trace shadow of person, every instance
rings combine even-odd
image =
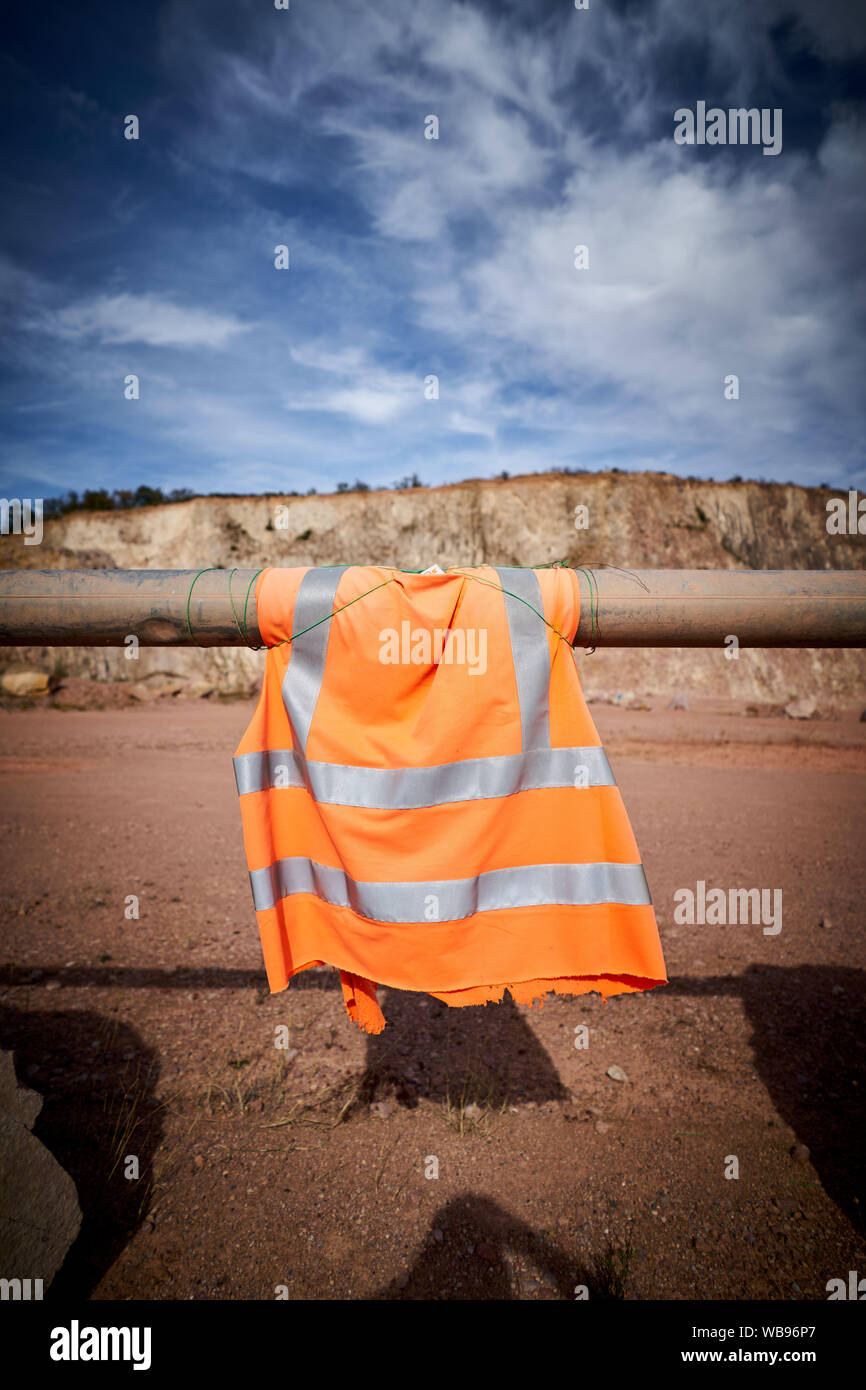
[[[43,1096],[43,1104],[32,1133],[46,1146],[75,1182],[83,1225],[62,1266],[46,1292],[46,1299],[88,1298],[142,1221],[150,1199],[154,1154],[163,1136],[160,1112],[154,1093],[159,1071],[156,1052],[144,1046],[135,1029],[92,1011],[19,1010],[6,1006],[0,1012],[0,1046],[13,1051],[18,1082]],[[138,1160],[138,1177],[125,1175],[132,1172],[129,1155]]]
[[[488,1197],[467,1192],[448,1201],[434,1213],[422,1249],[408,1269],[371,1296],[371,1300],[519,1300],[534,1296],[575,1300],[579,1288],[592,1300],[623,1298],[623,1289],[616,1276],[611,1277],[611,1256],[617,1253],[612,1244],[588,1266]]]
[[[866,971],[851,967],[806,965],[792,966],[751,965],[739,976],[672,978],[665,992],[700,998],[719,995],[740,996],[753,1031],[749,1040],[754,1052],[754,1065],[780,1117],[794,1130],[800,1143],[806,1145],[824,1190],[854,1225],[863,1230],[866,1201],[866,1128],[864,1106],[866,1087]]]

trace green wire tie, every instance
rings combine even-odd
[[[229,573],[229,597],[236,626],[240,635],[249,649],[254,651],[271,650],[294,640],[334,617],[363,598],[396,580],[394,576],[373,587],[301,630],[275,644],[255,646],[250,643],[247,627],[247,614],[249,598],[257,578],[270,567],[264,566],[255,572],[249,583],[244,600],[242,624],[238,617],[232,593],[232,576],[239,571],[236,566]],[[525,604],[564,642],[569,640],[531,603],[522,596],[475,575],[463,574],[463,578],[473,580],[494,588],[500,588],[503,593]],[[195,583],[202,574],[219,570],[221,567],[206,567],[195,574],[191,583],[186,604],[186,626],[191,643],[202,648],[204,644],[198,643],[192,631],[190,616],[191,599]],[[508,568],[557,568],[566,567],[563,561],[555,561],[541,566],[511,566]],[[592,607],[592,588],[590,582],[592,625],[595,630],[595,619]],[[449,567],[446,573],[462,573],[458,567]],[[400,573],[422,574],[423,570],[404,570]],[[331,565],[318,568],[335,568],[340,566]]]

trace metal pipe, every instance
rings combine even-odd
[[[258,569],[212,569],[196,574],[196,570],[0,571],[0,646],[123,646],[133,634],[143,646],[259,646],[261,641],[251,583]],[[248,644],[242,635],[245,602]]]
[[[576,647],[716,647],[734,635],[741,647],[866,647],[866,573],[857,571],[640,570],[582,569],[577,572],[582,599]],[[0,646],[123,646],[132,635],[145,646],[261,646],[252,582],[258,570],[182,571],[0,571]],[[246,638],[242,635],[246,602]]]
[[[740,647],[866,647],[866,571],[636,570],[594,569],[578,572],[581,592],[581,615],[574,646],[621,647],[722,647],[729,636],[735,636]]]

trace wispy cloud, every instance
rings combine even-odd
[[[184,306],[147,295],[117,294],[74,303],[45,316],[36,326],[61,338],[76,340],[89,338],[100,344],[144,344],[155,347],[224,349],[237,333],[248,331],[249,327],[234,318],[194,306]]]

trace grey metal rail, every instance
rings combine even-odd
[[[575,645],[581,647],[715,647],[734,634],[742,647],[866,647],[866,571],[634,570],[597,569],[576,571],[581,589],[581,615]],[[146,646],[261,646],[252,583],[256,569],[212,570],[200,574],[193,585],[187,626],[187,604],[196,571],[43,570],[0,571],[0,646],[121,646],[133,635]],[[246,603],[246,639],[242,630]]]

